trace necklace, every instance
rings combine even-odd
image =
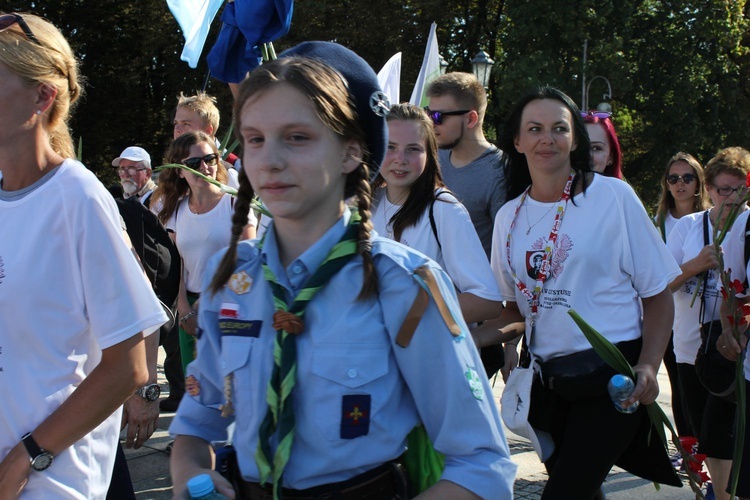
[[[515,272],[511,258],[511,242],[513,229],[519,212],[530,190],[530,186],[524,191],[519,203],[516,207],[508,231],[505,248],[507,264],[517,288],[528,300],[530,311],[530,321],[532,335],[534,330],[542,291],[550,270],[553,250],[556,242],[570,195],[572,183],[575,174],[572,170],[561,196],[557,203],[560,207],[556,214],[544,253],[544,257],[540,268],[537,274],[533,291],[529,289],[525,283],[520,280]]]
[[[528,214],[529,208],[528,203],[526,207],[525,215],[528,228],[525,235],[529,235],[532,229],[539,223],[555,208],[562,198],[560,198],[553,204],[550,207],[544,214],[544,215],[533,224],[530,223]]]
[[[188,199],[188,203],[189,207],[193,213],[199,215],[207,212],[213,209],[221,198],[224,196],[220,193],[218,197],[213,199],[209,199],[202,203],[197,203],[194,196],[190,196]]]

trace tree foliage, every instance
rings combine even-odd
[[[420,68],[431,23],[436,22],[440,50],[452,71],[471,71],[470,61],[479,50],[486,50],[494,60],[486,127],[491,140],[502,132],[504,118],[518,98],[532,86],[544,83],[559,87],[581,103],[584,73],[590,90],[589,107],[595,107],[608,92],[602,75],[611,83],[614,117],[625,155],[624,173],[649,205],[653,205],[667,158],[683,149],[705,162],[720,148],[728,146],[750,146],[750,6],[746,0],[533,0],[296,0],[290,33],[275,43],[278,52],[305,40],[329,40],[344,44],[363,56],[377,71],[397,51],[403,52],[401,98],[408,99]],[[116,179],[108,164],[125,146],[137,144],[147,148],[157,164],[171,137],[171,121],[177,94],[203,89],[207,68],[203,60],[195,71],[179,60],[184,39],[164,0],[61,0],[54,2],[11,0],[7,10],[36,12],[62,28],[82,62],[82,73],[88,78],[87,92],[71,123],[74,137],[83,137],[83,161],[107,183]],[[231,96],[224,84],[209,78],[206,91],[218,97],[224,131],[231,117]],[[210,48],[220,25],[216,20],[205,49]],[[586,67],[582,49],[587,40]]]
[[[496,70],[497,84],[493,91],[493,118],[501,123],[503,115],[524,88],[539,83],[555,84],[581,103],[584,41],[589,40],[585,75],[591,84],[589,106],[594,108],[606,90],[603,79],[591,80],[594,76],[605,76],[612,85],[614,118],[625,156],[624,173],[650,207],[654,204],[659,190],[659,179],[669,158],[678,151],[690,152],[705,164],[720,148],[731,146],[750,146],[750,103],[748,14],[746,3],[732,0],[647,0],[620,2],[605,0],[578,0],[574,2],[508,0],[506,7],[506,27],[498,41],[503,53],[502,63]]]

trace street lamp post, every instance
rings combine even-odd
[[[583,103],[583,111],[589,111],[589,90],[592,82],[598,79],[602,79],[606,84],[608,89],[608,93],[603,94],[603,101],[597,105],[598,111],[611,112],[612,108],[608,101],[611,101],[612,97],[612,89],[611,85],[609,81],[606,77],[602,76],[595,76],[588,81],[584,95]]]
[[[480,84],[486,89],[488,88],[490,73],[494,62],[485,51],[481,50],[471,61],[473,72]]]

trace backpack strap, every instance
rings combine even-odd
[[[440,251],[442,252],[442,246],[438,235],[437,228],[434,216],[434,204],[438,199],[440,195],[445,191],[441,190],[440,188],[434,196],[429,208],[429,219],[432,231],[435,239],[438,245]]]
[[[665,226],[666,214],[665,216],[660,218],[658,225],[663,240],[666,244],[666,230]]]
[[[702,290],[700,293],[701,304],[700,308],[699,319],[701,326],[704,322],[705,314],[705,304],[704,297],[706,290],[709,273],[708,269],[702,275]],[[703,214],[703,219],[702,223],[703,229],[703,238],[704,246],[709,245],[708,228],[708,215],[709,211],[707,209]]]
[[[154,190],[151,191],[149,191],[145,197],[141,202],[145,207],[150,209],[151,201]]]

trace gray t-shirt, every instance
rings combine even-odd
[[[498,211],[505,202],[505,180],[502,165],[502,151],[492,146],[470,164],[460,168],[453,167],[450,158],[451,150],[439,150],[439,161],[444,181],[447,187],[467,209],[486,254],[490,258],[494,220]]]

